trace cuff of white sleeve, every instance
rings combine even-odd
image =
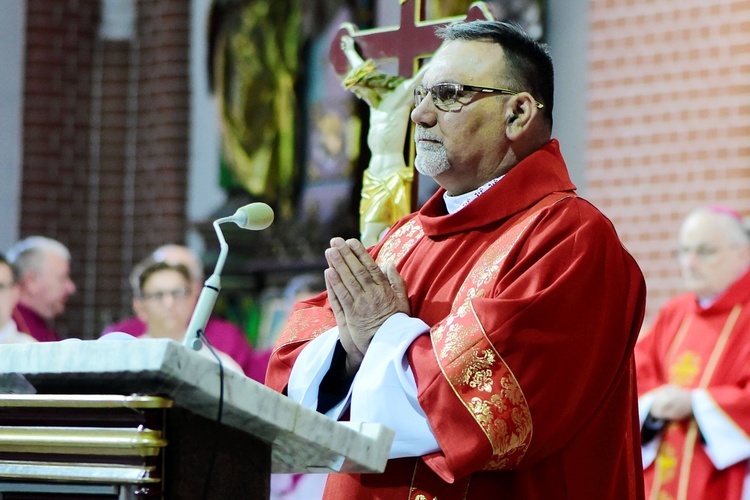
[[[313,409],[317,408],[319,389],[320,384],[330,367],[338,337],[338,328],[334,327],[309,342],[302,350],[293,366],[287,387],[287,395],[293,400],[303,406]]]
[[[639,420],[639,427],[643,427],[644,422],[650,411],[651,406],[653,405],[654,399],[653,391],[644,395],[638,400]]]
[[[353,389],[350,414],[352,421],[377,422],[387,426],[396,431],[389,458],[397,458],[411,456],[419,456],[440,450],[425,414],[418,402],[416,383],[406,355],[408,348],[417,337],[429,331],[429,327],[422,320],[399,313],[390,317],[380,328],[374,336],[352,385]]]
[[[722,470],[730,466],[750,458],[750,439],[747,435],[721,408],[713,399],[707,391],[702,389],[695,389],[691,395],[694,417],[706,443],[705,448],[706,453],[716,468]]]
[[[646,469],[655,460],[661,440],[661,436],[657,436],[642,447],[642,456],[643,468]],[[654,397],[652,392],[650,392],[638,399],[639,421],[639,427],[642,428],[646,418],[654,401]]]

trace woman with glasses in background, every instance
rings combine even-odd
[[[137,316],[145,323],[147,328],[146,333],[139,338],[143,339],[156,338],[170,338],[178,342],[182,341],[195,305],[195,296],[191,292],[191,276],[187,267],[181,264],[169,264],[165,262],[155,262],[144,269],[141,273],[139,279],[139,292],[133,299],[133,309]],[[229,355],[214,349],[225,367],[243,374],[242,369]],[[203,348],[198,352],[212,359],[215,359],[209,348]]]

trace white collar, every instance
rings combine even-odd
[[[443,196],[447,211],[451,215],[456,213],[462,209],[502,179],[504,175],[493,179],[478,188],[474,190],[460,195],[452,196],[445,192]]]

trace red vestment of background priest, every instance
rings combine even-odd
[[[643,498],[633,350],[643,316],[645,285],[640,270],[620,242],[611,223],[593,206],[576,196],[555,139],[514,167],[504,178],[456,214],[447,214],[440,189],[419,212],[400,220],[371,252],[379,264],[394,263],[407,284],[412,316],[420,317],[432,330],[414,340],[407,355],[416,380],[419,400],[442,451],[422,457],[390,460],[384,474],[329,476],[325,498],[436,498],[593,499]],[[324,293],[297,306],[272,355],[266,384],[283,392],[295,359],[309,340],[336,325]]]
[[[660,311],[651,329],[638,343],[636,349],[639,393],[646,398],[652,390],[671,382],[683,388],[704,390],[713,409],[706,409],[723,417],[719,424],[740,433],[740,439],[750,442],[750,270],[736,281],[711,305],[705,309],[700,307],[694,294],[682,295],[667,303]],[[748,455],[738,454],[723,470],[719,470],[709,457],[701,436],[710,442],[712,429],[699,428],[700,411],[693,406],[695,418],[669,424],[664,431],[655,460],[645,470],[646,493],[653,498],[714,499],[728,500],[742,498],[743,483],[748,473]]]

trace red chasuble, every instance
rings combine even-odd
[[[442,451],[427,456],[390,460],[384,474],[329,476],[325,498],[347,499],[398,498],[425,499],[627,499],[643,497],[633,349],[643,317],[646,287],[638,266],[622,246],[611,223],[589,203],[575,196],[557,141],[552,141],[513,168],[503,179],[455,215],[447,214],[440,189],[419,212],[401,219],[370,252],[380,264],[395,263],[407,285],[412,314],[431,326],[430,332],[415,339],[407,355],[416,380],[420,402]],[[266,384],[283,392],[294,361],[308,340],[336,325],[324,294],[297,305],[272,354]]]
[[[40,342],[49,342],[61,340],[61,336],[54,330],[44,318],[31,309],[19,303],[14,310],[12,314],[12,318],[16,323],[19,331],[30,335]]]
[[[660,310],[653,326],[636,346],[639,392],[642,396],[667,383],[690,389],[704,389],[718,410],[725,416],[727,424],[742,432],[746,439],[750,439],[750,306],[750,270],[720,296],[714,304],[704,309],[700,307],[694,294],[687,294],[670,301]],[[645,471],[646,494],[650,499],[740,499],[748,464],[746,459],[718,471],[707,455],[696,420],[692,418],[685,421],[667,424],[655,460]]]

